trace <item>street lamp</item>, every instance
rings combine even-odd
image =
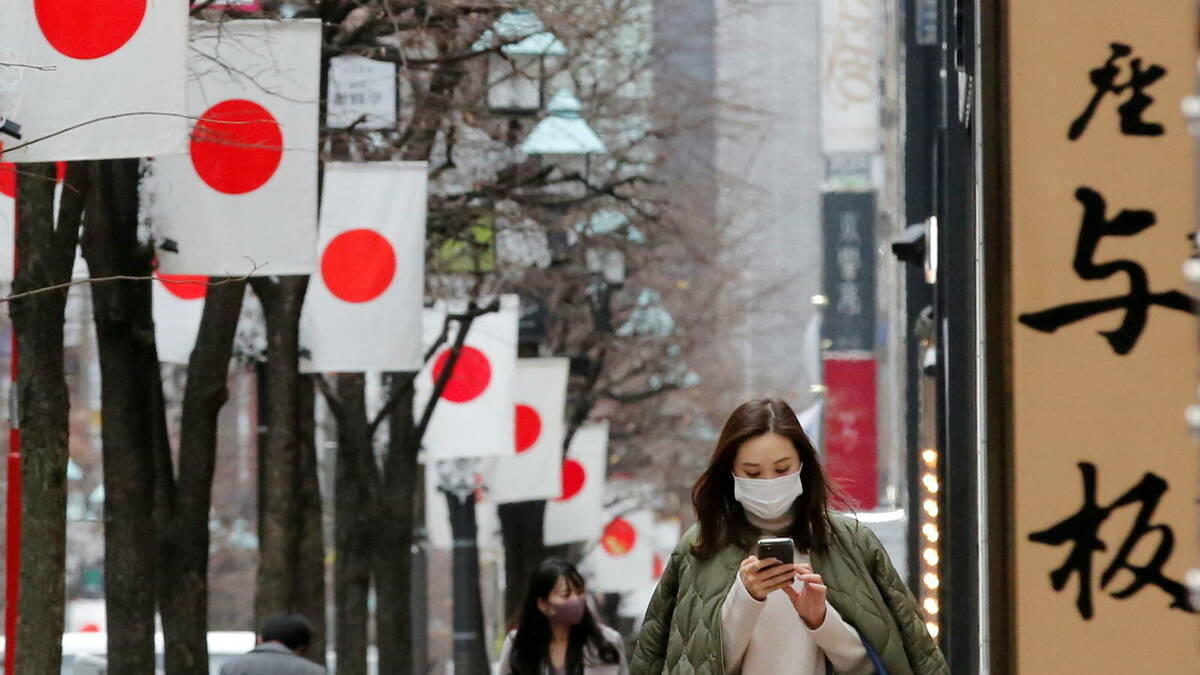
[[[547,115],[537,124],[520,147],[527,155],[538,156],[544,155],[559,156],[606,154],[607,150],[605,144],[582,117],[582,105],[578,98],[568,89],[563,88],[557,91],[546,107]]]
[[[532,114],[542,109],[550,76],[558,66],[559,59],[567,54],[568,50],[554,34],[546,30],[541,20],[529,10],[517,10],[502,15],[496,22],[472,47],[477,51],[493,50],[498,40],[501,44],[499,51],[490,55],[487,63],[488,107],[493,113]]]

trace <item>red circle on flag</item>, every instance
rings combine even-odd
[[[273,176],[282,159],[283,139],[279,124],[267,109],[252,101],[241,99],[230,99],[214,105],[204,113],[192,132],[190,151],[192,163],[199,177],[213,189],[226,194],[243,194],[258,189]]]
[[[586,471],[582,465],[578,461],[571,459],[567,459],[562,466],[562,488],[561,495],[556,501],[562,502],[567,501],[578,495],[583,488],[586,482]]]
[[[346,302],[359,303],[370,301],[382,294],[391,285],[396,269],[396,259],[393,248],[386,238],[374,231],[367,229],[356,229],[341,233],[328,244],[322,256],[321,265],[322,280],[333,295]]]
[[[444,399],[457,403],[464,403],[475,399],[485,391],[490,383],[492,372],[490,361],[484,353],[470,346],[463,346],[453,372],[442,395]],[[433,382],[437,384],[452,352],[448,349],[442,352],[435,363],[432,374]]]
[[[147,0],[107,0],[99,6],[94,0],[34,0],[35,14],[41,31],[51,46],[64,55],[76,59],[93,59],[106,56],[121,48],[136,34],[144,19],[147,7]]]
[[[530,449],[540,437],[542,429],[542,423],[539,413],[531,406],[519,403],[516,407],[515,432],[516,453],[521,453]]]
[[[188,301],[206,298],[208,277],[201,275],[171,275],[156,273],[155,274],[161,282],[164,288],[173,295],[183,300]]]
[[[626,556],[633,548],[637,541],[637,530],[626,520],[618,516],[606,526],[602,538],[602,546],[611,556]]]

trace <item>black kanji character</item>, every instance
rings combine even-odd
[[[1072,268],[1082,280],[1096,280],[1105,279],[1119,273],[1125,273],[1129,280],[1129,291],[1126,295],[1066,304],[1041,311],[1019,315],[1020,322],[1038,331],[1052,333],[1064,326],[1114,310],[1125,310],[1125,315],[1118,329],[1101,332],[1116,353],[1122,355],[1129,353],[1136,344],[1146,324],[1149,307],[1154,305],[1185,312],[1195,312],[1195,304],[1192,298],[1178,291],[1150,293],[1147,273],[1141,265],[1131,260],[1117,260],[1097,264],[1094,260],[1100,241],[1107,236],[1134,236],[1157,223],[1155,214],[1147,210],[1123,210],[1111,220],[1106,220],[1106,203],[1102,195],[1087,187],[1076,190],[1076,197],[1083,207],[1083,215]]]
[[[1131,72],[1128,81],[1119,84],[1116,80],[1121,71],[1117,61],[1130,55],[1132,51],[1130,46],[1115,42],[1110,45],[1112,53],[1102,66],[1090,71],[1090,80],[1097,89],[1082,114],[1071,123],[1068,138],[1073,141],[1082,136],[1104,96],[1108,94],[1121,95],[1128,89],[1132,89],[1132,96],[1118,108],[1121,133],[1125,135],[1144,136],[1161,136],[1164,130],[1161,124],[1144,122],[1142,115],[1155,99],[1143,91],[1167,73],[1166,69],[1154,63],[1143,71],[1141,58],[1133,58],[1129,64]]]
[[[1107,546],[1099,537],[1100,527],[1114,511],[1131,504],[1140,504],[1136,520],[1110,564],[1105,569],[1100,578],[1100,589],[1105,590],[1119,571],[1124,570],[1133,574],[1133,581],[1123,589],[1111,592],[1111,596],[1118,599],[1130,598],[1148,585],[1155,585],[1172,598],[1171,608],[1193,612],[1185,585],[1167,577],[1162,570],[1173,552],[1174,535],[1170,527],[1162,524],[1151,525],[1150,521],[1161,498],[1168,491],[1167,481],[1152,473],[1146,473],[1140,482],[1107,507],[1098,506],[1096,496],[1096,466],[1084,461],[1078,465],[1082,473],[1084,500],[1080,509],[1073,515],[1048,529],[1030,534],[1029,541],[1055,546],[1071,543],[1073,547],[1062,565],[1050,573],[1052,588],[1061,592],[1073,574],[1080,576],[1076,605],[1082,617],[1089,620],[1094,616],[1092,593],[1092,566],[1094,553],[1107,550]],[[1143,538],[1157,533],[1159,541],[1152,557],[1145,565],[1135,565],[1128,558]]]

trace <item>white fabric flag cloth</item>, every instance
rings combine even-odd
[[[558,498],[547,503],[544,520],[544,544],[549,545],[596,540],[602,533],[602,505],[607,461],[608,423],[581,426],[572,438],[569,452],[562,468],[562,489]]]
[[[449,462],[436,462],[426,465],[425,476],[426,521],[427,535],[430,543],[434,548],[445,549],[452,548],[453,538],[446,495],[439,488],[442,473]],[[476,512],[477,544],[483,550],[495,550],[501,548],[501,527],[496,504],[478,499],[482,494],[477,492]],[[481,484],[482,478],[477,475],[477,484]]]
[[[423,310],[427,164],[423,162],[386,162],[352,163],[332,162],[325,165],[319,236],[319,272],[310,283],[301,317],[302,372],[416,371],[422,368],[422,314]]]
[[[189,113],[200,118],[193,128],[187,156],[155,159],[143,183],[148,215],[158,236],[160,270],[169,274],[237,276],[251,272],[263,276],[313,273],[316,259],[316,217],[320,26],[317,20],[279,22],[245,20],[217,24],[193,23],[188,94]]]
[[[43,0],[4,0],[0,28],[0,62],[21,64],[33,67],[0,67],[0,116],[21,125],[22,140],[10,144],[2,159],[9,162],[106,159],[183,153],[186,149],[187,127],[185,99],[188,3],[145,0],[94,3],[90,8],[75,2]],[[25,148],[16,147],[34,141]]]
[[[208,276],[182,276],[160,275],[156,273],[152,288],[152,306],[158,357],[161,362],[187,365],[197,338],[208,288]]]
[[[590,575],[588,589],[601,593],[626,593],[640,590],[653,583],[653,557],[652,532],[654,525],[654,517],[650,511],[643,509],[624,513],[610,513],[610,518],[604,528],[599,541],[592,549],[581,564],[582,569]]]
[[[437,404],[422,442],[428,457],[436,459],[507,456],[514,455],[514,399],[519,301],[517,295],[505,295],[500,297],[500,310],[475,317],[447,386]],[[453,341],[459,326],[452,321],[448,343],[440,348],[418,376],[416,384],[415,413],[419,419],[432,395],[438,377],[447,365]],[[447,306],[440,305],[425,314],[424,332],[429,343],[440,331]],[[449,303],[449,314],[466,311],[465,303]]]
[[[515,456],[491,459],[484,472],[487,498],[494,503],[506,503],[557,498],[562,492],[562,447],[565,431],[564,415],[569,368],[569,358],[535,358],[517,360],[515,399]]]

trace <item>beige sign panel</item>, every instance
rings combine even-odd
[[[1186,610],[1185,573],[1197,563],[1198,450],[1187,434],[1181,413],[1195,398],[1198,369],[1196,325],[1180,267],[1189,254],[1195,206],[1192,145],[1179,111],[1180,100],[1195,88],[1195,0],[1164,0],[1150,4],[1111,0],[1012,0],[1009,5],[1009,43],[1012,391],[1016,673],[1195,672],[1200,661],[1200,620]]]

